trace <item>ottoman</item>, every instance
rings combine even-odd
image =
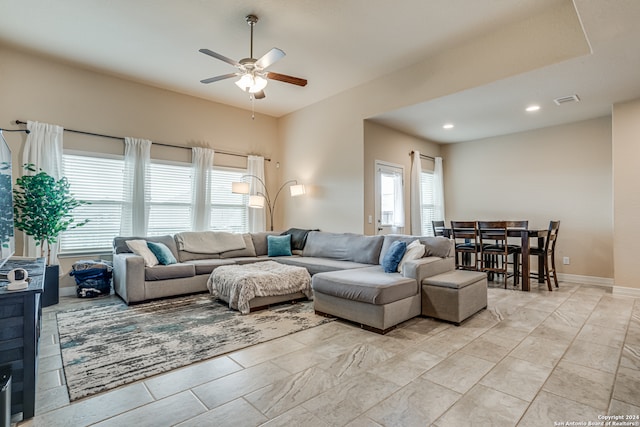
[[[463,321],[477,312],[487,307],[487,275],[483,272],[460,270],[454,270],[427,278],[422,281],[422,315],[452,322],[458,325]]]
[[[265,307],[272,304],[304,298],[313,299],[313,294],[311,288],[311,278],[306,268],[286,265],[271,261],[265,261],[252,264],[221,266],[212,271],[207,283],[207,287],[212,295],[228,303],[230,308],[239,310],[242,314],[246,314],[255,309]]]

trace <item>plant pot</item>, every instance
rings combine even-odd
[[[44,292],[42,296],[42,307],[46,307],[54,305],[59,303],[59,265],[50,265],[46,267],[44,282]]]

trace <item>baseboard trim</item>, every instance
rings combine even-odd
[[[74,286],[68,286],[64,287],[60,287],[59,290],[59,295],[62,296],[68,297],[69,296],[76,296],[76,287]]]
[[[613,295],[620,296],[625,296],[629,297],[640,298],[640,288],[631,288],[619,286],[614,286],[612,292]]]
[[[590,285],[608,287],[614,287],[614,282],[612,278],[607,278],[592,276],[577,275],[571,274],[559,273],[558,276],[559,281],[573,283],[585,284]]]

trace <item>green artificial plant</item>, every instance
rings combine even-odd
[[[16,180],[16,185],[13,191],[14,199],[14,222],[17,229],[34,238],[41,251],[41,256],[45,256],[45,243],[47,263],[50,264],[51,245],[56,243],[59,233],[85,225],[88,221],[75,222],[71,211],[79,206],[88,204],[88,202],[76,199],[71,195],[69,181],[64,177],[58,180],[40,169],[35,175],[23,175]],[[37,172],[33,164],[24,164],[23,168],[28,171]]]

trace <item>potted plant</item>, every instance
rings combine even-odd
[[[40,169],[35,175],[24,175],[18,178],[13,191],[14,199],[14,224],[17,229],[34,238],[42,256],[46,256],[47,266],[47,272],[45,276],[45,294],[47,289],[47,282],[54,286],[51,280],[55,277],[55,304],[57,301],[58,279],[58,265],[51,266],[51,245],[57,243],[59,234],[65,231],[85,225],[88,221],[75,222],[72,212],[76,207],[89,203],[74,198],[71,194],[68,180],[64,177],[58,180]],[[24,169],[32,172],[36,172],[35,166],[31,164],[24,164]]]

